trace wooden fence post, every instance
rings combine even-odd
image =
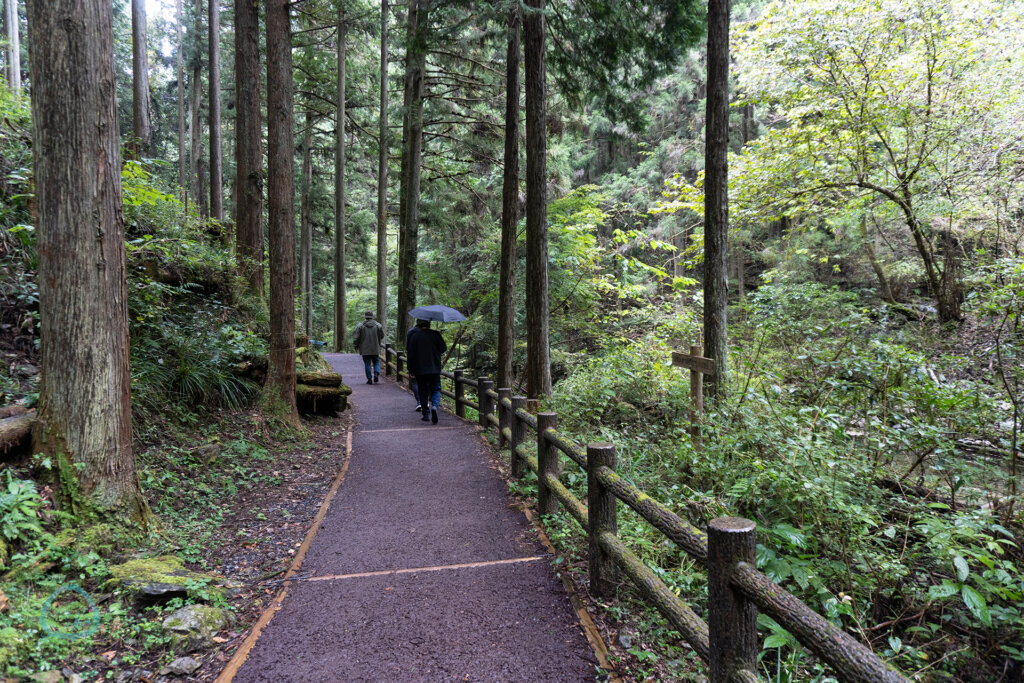
[[[494,384],[485,376],[478,377],[478,417],[479,425],[486,431],[489,426],[487,416],[493,412],[491,399],[487,392]]]
[[[511,424],[510,428],[512,437],[510,445],[511,451],[511,468],[513,478],[519,479],[524,476],[526,469],[523,463],[516,453],[518,446],[522,444],[525,439],[525,426],[522,420],[516,414],[516,410],[525,409],[527,399],[523,396],[512,396]]]
[[[703,394],[703,374],[694,369],[690,369],[690,378],[691,408],[690,410],[691,438],[695,449],[699,450],[702,448],[702,444],[699,421],[704,409]],[[702,347],[698,345],[690,345],[690,356],[700,357],[702,352]]]
[[[616,566],[613,559],[600,547],[599,534],[606,532],[617,534],[617,522],[616,497],[601,484],[596,474],[599,467],[603,465],[615,470],[616,464],[616,453],[613,445],[608,443],[596,443],[587,445],[587,460],[589,564],[590,589],[593,597],[606,598],[615,596]]]
[[[535,398],[528,398],[526,405],[526,410],[532,414],[536,415],[538,413],[540,405],[540,400]]]
[[[510,429],[510,425],[509,410],[505,407],[504,402],[506,399],[511,400],[512,392],[511,388],[499,388],[497,391],[499,396],[498,403],[499,429],[499,437],[498,444],[500,449],[507,447],[508,444],[505,439],[504,434],[504,429]]]
[[[540,515],[554,514],[558,511],[559,503],[550,490],[545,480],[545,475],[550,474],[557,477],[559,470],[559,452],[556,447],[548,443],[544,433],[549,429],[557,429],[557,414],[553,412],[542,412],[537,414],[538,499],[538,511]]]
[[[385,344],[385,369],[385,377],[390,376],[390,365],[389,365],[392,349],[390,344]]]
[[[402,379],[404,362],[405,356],[404,352],[398,352],[396,356],[396,381],[400,383]]]
[[[738,563],[743,562],[756,566],[756,523],[736,516],[712,519],[708,526],[708,560],[710,683],[727,683],[734,679],[734,673],[743,670],[756,672],[759,647],[757,632],[757,609],[754,603],[746,600],[731,586],[730,577]]]
[[[457,417],[465,418],[465,407],[464,403],[465,397],[465,386],[462,381],[464,371],[460,369],[453,370],[455,401],[455,413]]]

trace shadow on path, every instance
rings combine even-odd
[[[593,681],[597,663],[569,600],[523,514],[511,507],[506,485],[489,463],[490,455],[473,424],[443,412],[438,426],[420,420],[412,395],[382,377],[380,384],[366,385],[361,359],[357,355],[326,354],[326,358],[354,389],[350,399],[356,418],[349,469],[299,570],[304,580],[293,582],[283,604],[262,633],[234,681]]]

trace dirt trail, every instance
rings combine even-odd
[[[379,385],[366,385],[360,357],[327,353],[328,360],[352,387],[356,422],[348,474],[337,493],[282,606],[260,636],[234,680],[240,683],[259,681],[594,681],[597,663],[568,598],[522,513],[511,507],[506,485],[489,464],[489,455],[473,424],[443,412],[438,425],[420,421],[411,395],[382,377]]]

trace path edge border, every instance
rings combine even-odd
[[[353,431],[350,427],[347,434],[344,460],[340,470],[314,518],[313,522],[282,581],[282,588],[254,624],[249,634],[218,676],[213,683],[230,683],[238,672],[260,636],[276,612],[280,609],[287,594],[291,578],[297,574],[330,506],[346,475],[351,460]]]

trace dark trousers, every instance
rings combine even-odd
[[[364,367],[367,380],[372,380],[380,376],[380,364],[379,355],[363,355],[362,358],[364,363]]]
[[[431,406],[436,409],[439,408],[441,392],[440,380],[441,374],[420,374],[416,376],[420,404],[424,412],[429,411]]]

